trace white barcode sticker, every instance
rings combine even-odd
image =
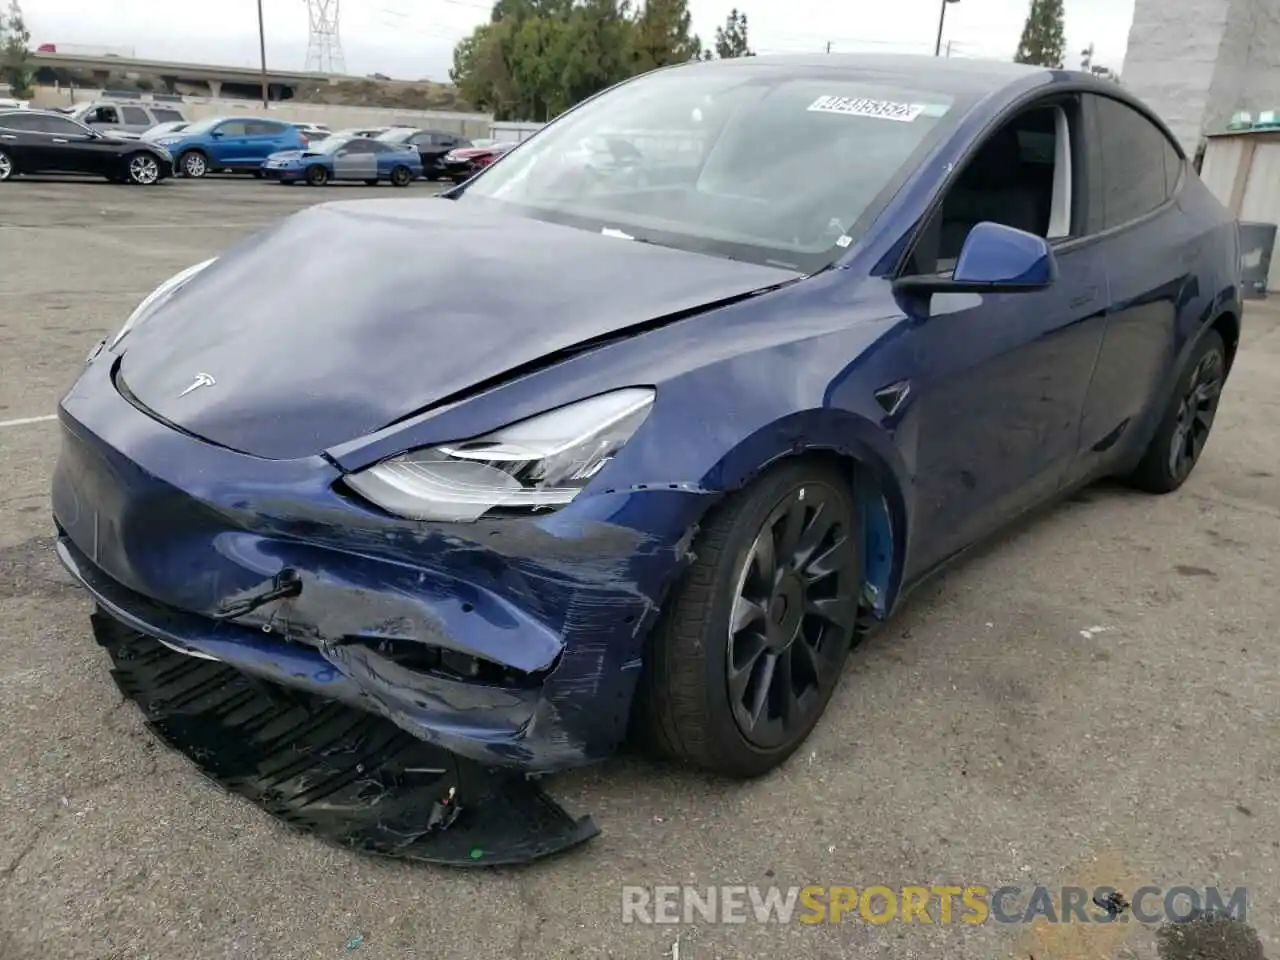
[[[845,97],[828,95],[818,98],[806,109],[810,112],[818,112],[881,119],[902,122],[912,122],[926,111],[926,104],[911,104],[865,98]]]

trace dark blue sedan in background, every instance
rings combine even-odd
[[[287,184],[301,181],[313,186],[320,186],[333,181],[357,181],[373,185],[386,180],[399,187],[404,187],[423,175],[423,165],[417,147],[382,142],[371,138],[333,136],[303,148],[273,153],[262,163],[261,172],[265,178]]]
[[[1237,226],[1203,185],[1164,124],[1120,86],[1068,71],[957,59],[830,55],[748,58],[675,66],[632,79],[580,105],[443,199],[354,201],[313,206],[160,286],[94,356],[60,407],[62,449],[52,491],[61,559],[99,604],[97,623],[311,696],[354,704],[465,758],[537,772],[607,757],[630,732],[680,761],[743,778],[778,766],[809,735],[831,697],[855,637],[888,616],[922,577],[1031,508],[1099,478],[1118,476],[1153,494],[1177,490],[1201,456],[1239,341],[1241,309]],[[616,180],[574,160],[600,138],[629,140],[636,161]]]

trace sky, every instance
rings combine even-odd
[[[216,4],[161,4],[151,0],[21,0],[33,44],[51,43],[129,48],[137,57],[244,66],[258,65],[257,0],[224,0]],[[695,30],[708,46],[734,4],[748,15],[750,45],[758,53],[821,52],[830,44],[834,52],[876,51],[932,54],[938,24],[939,0],[897,0],[873,10],[871,0],[689,0]],[[447,80],[454,44],[487,18],[491,6],[483,0],[339,0],[341,42],[347,72],[358,76],[379,72],[398,79]],[[1031,0],[960,0],[948,4],[943,43],[950,41],[952,56],[1012,58]],[[1135,0],[1065,0],[1068,66],[1079,66],[1079,51],[1093,43],[1095,63],[1121,69]],[[262,0],[269,68],[305,69],[309,19],[306,0]]]

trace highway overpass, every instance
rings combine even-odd
[[[29,60],[31,67],[38,73],[43,69],[93,75],[96,85],[104,87],[109,74],[138,74],[156,78],[172,93],[184,92],[183,87],[207,87],[211,97],[223,96],[223,86],[234,87],[237,94],[250,88],[261,92],[262,72],[256,68],[200,64],[133,58],[110,55],[98,56],[33,50]],[[327,84],[344,78],[321,73],[267,69],[267,79],[273,100],[292,98],[296,88],[305,85]]]

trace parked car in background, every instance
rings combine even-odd
[[[357,128],[342,129],[331,132],[330,136],[337,138],[350,138],[354,137],[371,138],[376,138],[395,128],[385,127]]]
[[[172,136],[180,132],[190,125],[187,121],[179,121],[175,122],[168,122],[159,124],[142,134],[140,139],[150,142],[154,142],[164,137]]]
[[[455,181],[466,180],[498,159],[517,145],[513,142],[501,142],[490,140],[477,140],[469,147],[455,149],[447,153],[442,159],[441,164],[443,176]]]
[[[395,186],[404,187],[422,175],[422,165],[416,149],[405,145],[389,144],[370,138],[348,138],[333,136],[303,149],[279,152],[268,157],[262,167],[263,177],[285,184],[304,182],[315,187],[334,181],[362,181],[372,186],[386,179]]]
[[[162,147],[92,129],[64,115],[51,111],[23,109],[11,111],[0,111],[0,181],[6,181],[19,174],[53,173],[98,176],[116,182],[152,185],[173,174],[172,156]]]
[[[110,101],[95,101],[74,106],[67,111],[68,117],[95,129],[116,131],[140,136],[160,123],[184,122],[186,118],[177,106],[147,101],[128,102]]]
[[[471,141],[458,135],[440,131],[407,127],[389,129],[376,138],[385,143],[411,146],[418,151],[426,178],[433,181],[441,178],[444,174],[443,157],[453,150],[474,146]]]
[[[301,132],[291,123],[256,117],[217,117],[194,122],[176,134],[161,137],[155,142],[167,148],[174,155],[178,174],[198,179],[213,171],[247,172],[260,175],[262,163],[269,155],[283,151],[304,149],[306,143]]]
[[[318,142],[327,139],[332,135],[328,126],[323,124],[317,124],[298,122],[292,124],[299,130],[307,144]]]

